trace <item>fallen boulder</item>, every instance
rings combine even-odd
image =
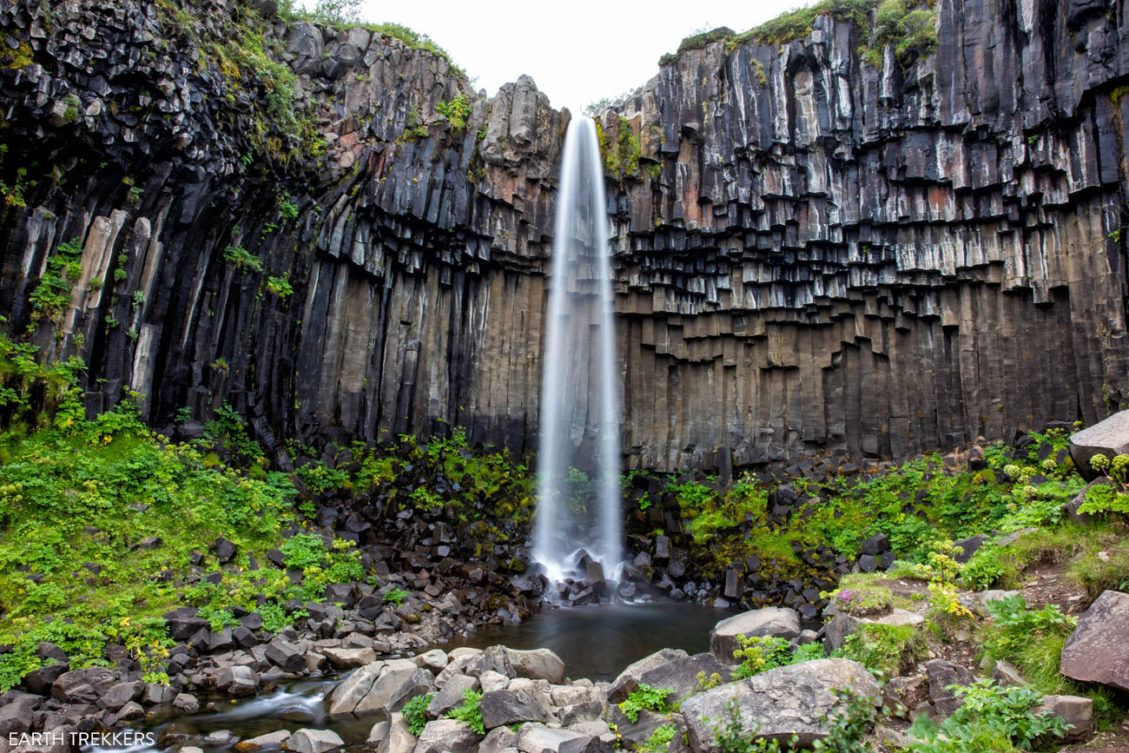
[[[840,701],[834,691],[848,691],[878,703],[880,699],[880,687],[862,664],[846,659],[821,659],[771,670],[750,678],[726,684],[687,699],[680,707],[688,729],[691,746],[695,753],[721,753],[714,733],[717,726],[727,723],[731,703],[736,710],[737,720],[753,739],[787,741],[796,736],[798,743],[806,746],[828,735],[826,719]]]
[[[766,607],[749,611],[723,620],[716,624],[710,635],[710,652],[723,663],[730,664],[734,663],[733,652],[739,647],[738,636],[769,636],[792,640],[800,635],[801,630],[799,613],[794,609],[779,607]]]
[[[1079,618],[1077,627],[1064,645],[1061,656],[1061,673],[1067,677],[1082,682],[1099,683],[1123,690],[1129,690],[1129,594],[1116,591],[1105,591]]]
[[[1100,422],[1073,434],[1070,438],[1070,454],[1075,466],[1081,475],[1089,481],[1100,475],[1091,465],[1092,458],[1100,454],[1111,458],[1119,454],[1129,454],[1129,409],[1114,414]]]

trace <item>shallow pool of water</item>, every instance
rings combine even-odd
[[[681,648],[692,654],[708,650],[708,633],[716,623],[732,614],[727,610],[673,603],[623,606],[619,605],[547,609],[518,625],[486,626],[470,637],[448,645],[446,649],[461,645],[480,648],[500,644],[517,649],[550,648],[564,660],[567,677],[612,680],[627,665],[662,648]]]

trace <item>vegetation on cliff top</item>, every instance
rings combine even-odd
[[[889,45],[893,46],[896,58],[901,65],[907,66],[920,57],[930,54],[936,46],[936,17],[931,0],[821,0],[812,4],[789,11],[745,32],[737,33],[726,27],[695,33],[683,39],[676,52],[664,55],[659,62],[660,66],[676,62],[679,55],[689,50],[702,49],[715,42],[724,42],[726,51],[731,52],[749,40],[761,45],[778,46],[810,36],[817,18],[825,15],[855,25],[860,38],[858,52],[861,59],[875,67],[881,67],[883,50]],[[869,23],[873,14],[874,24]]]

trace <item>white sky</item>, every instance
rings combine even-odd
[[[616,0],[576,0],[561,2],[502,0],[399,0],[394,3],[364,0],[361,18],[374,22],[395,22],[431,36],[476,81],[475,86],[493,95],[501,84],[514,80],[523,73],[530,75],[556,108],[566,106],[576,114],[594,100],[616,96],[642,85],[657,73],[659,56],[676,49],[681,39],[696,31],[724,25],[741,32],[794,7],[809,4],[803,0],[710,0],[706,2],[647,2]]]

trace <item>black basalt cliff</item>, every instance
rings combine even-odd
[[[338,31],[275,19],[269,3],[67,0],[10,0],[0,7],[0,181],[0,308],[12,333],[30,331],[47,356],[82,355],[90,406],[103,408],[132,387],[155,425],[170,428],[186,406],[198,420],[226,401],[248,417],[260,438],[275,449],[285,436],[313,444],[467,428],[470,438],[522,450],[535,448],[542,327],[557,161],[567,120],[526,77],[485,98],[440,56],[367,29]],[[1095,0],[937,0],[935,53],[905,65],[888,49],[879,68],[862,61],[858,25],[826,15],[801,39],[781,44],[717,42],[681,53],[631,98],[601,116],[614,174],[609,176],[628,463],[656,468],[738,466],[819,450],[890,457],[1038,427],[1051,419],[1095,419],[1129,400],[1126,243],[1121,229],[1129,214],[1129,2]],[[81,275],[57,285],[56,303],[42,293],[66,253],[81,257]],[[466,126],[449,106],[467,102]]]

